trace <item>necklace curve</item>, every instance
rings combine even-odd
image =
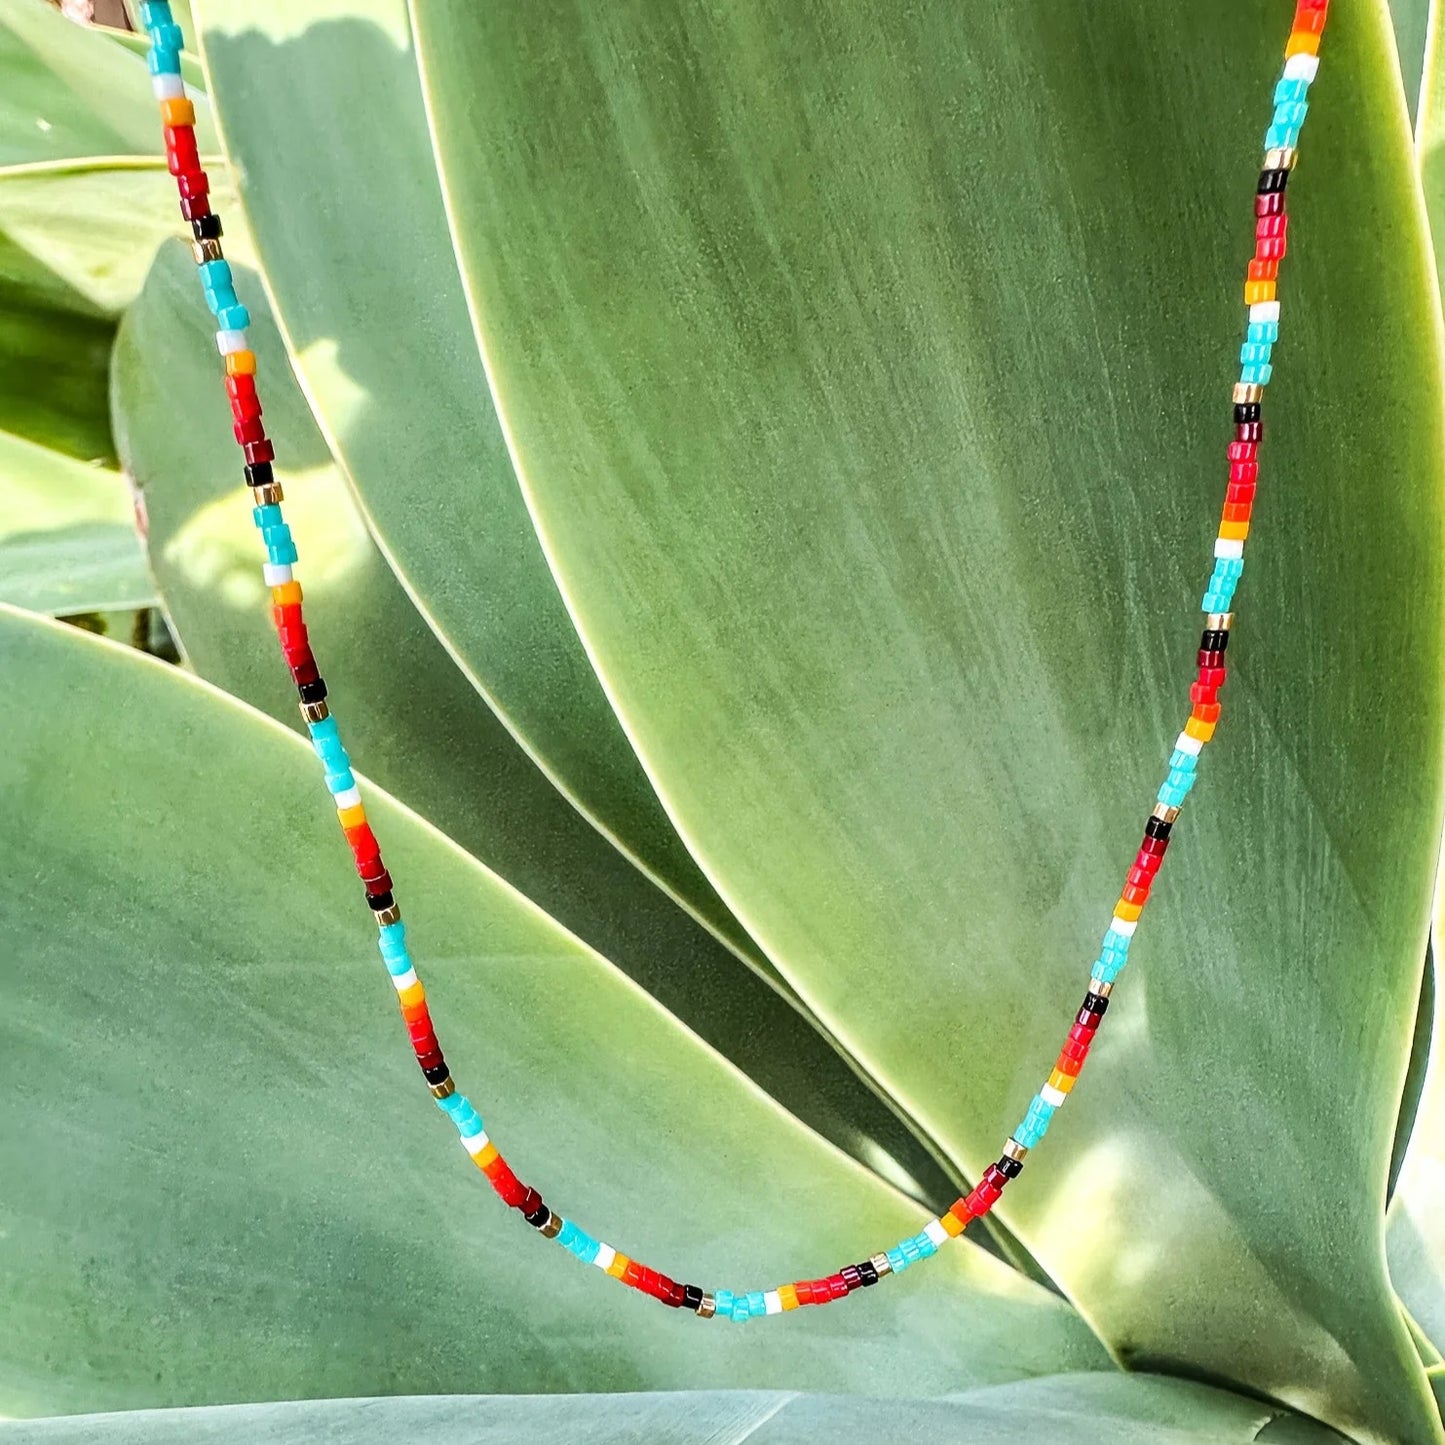
[[[149,41],[148,68],[160,107],[169,172],[175,177],[207,303],[215,318],[233,424],[266,556],[263,572],[283,656],[299,694],[301,711],[379,931],[379,944],[418,1063],[437,1105],[451,1120],[465,1149],[505,1204],[578,1259],[669,1306],[738,1322],[838,1300],[925,1260],[993,1207],[1074,1087],[1104,1015],[1180,811],[1195,781],[1198,759],[1217,728],[1233,611],[1257,480],[1263,391],[1272,377],[1271,352],[1278,335],[1277,276],[1286,248],[1286,191],[1314,78],[1330,0],[1298,0],[1274,102],[1255,199],[1255,248],[1243,289],[1248,316],[1239,380],[1233,387],[1233,439],[1228,446],[1229,477],[1213,565],[1200,608],[1205,615],[1190,709],[1089,977],[1086,993],[1047,1081],[1031,1101],[1022,1120],[974,1188],[912,1237],[824,1277],[757,1291],[710,1290],[677,1282],[602,1242],[549,1207],[536,1189],[521,1182],[488,1135],[472,1102],[456,1088],[430,1018],[424,988],[409,953],[404,922],[314,658],[302,612],[302,586],[293,573],[299,556],[282,511],[283,489],[273,473],[274,445],[265,432],[255,381],[256,357],[246,341],[250,315],[235,293],[232,270],[222,254],[222,221],[209,205],[209,181],[198,157],[192,102],[187,98],[179,61],[184,39],[167,0],[138,6]]]

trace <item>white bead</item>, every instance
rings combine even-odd
[[[338,811],[359,805],[361,801],[361,795],[358,787],[353,787],[334,795],[334,803]]]
[[[949,1235],[939,1220],[935,1218],[928,1221],[924,1227],[924,1232],[934,1244],[940,1246],[947,1242]]]
[[[165,73],[151,76],[153,94],[158,101],[184,98],[185,94],[184,82],[179,74]]]
[[[290,582],[293,578],[293,568],[289,565],[265,563],[263,567],[263,576],[266,587],[276,587]]]
[[[1046,1084],[1040,1089],[1040,1094],[1044,1101],[1053,1106],[1058,1107],[1063,1105],[1067,1096],[1050,1085]]]
[[[1230,539],[1219,537],[1215,540],[1214,554],[1215,558],[1234,559],[1239,559],[1243,557],[1244,544],[1242,539]]]
[[[1190,735],[1185,732],[1181,732],[1176,739],[1175,748],[1192,756],[1198,756],[1202,750],[1203,744],[1201,740]]]
[[[246,350],[248,346],[246,332],[242,330],[221,330],[216,333],[216,339],[218,350],[222,355],[226,355]]]
[[[392,980],[398,992],[404,991],[419,981],[414,968],[409,968],[404,974],[397,976],[392,976]]]
[[[462,1136],[462,1141],[469,1154],[475,1156],[480,1154],[490,1142],[487,1135],[484,1131],[474,1136]]]
[[[1116,917],[1111,920],[1110,930],[1123,937],[1132,937],[1137,927],[1137,920],[1123,920]]]
[[[615,1250],[609,1245],[605,1243],[600,1243],[597,1255],[594,1261],[595,1265],[605,1271],[611,1266],[615,1259]]]
[[[764,1295],[765,1311],[768,1315],[782,1313],[782,1306],[778,1291],[766,1291]]]
[[[1249,308],[1249,322],[1278,322],[1280,315],[1280,304],[1277,300],[1272,301],[1253,303]]]
[[[1304,54],[1297,54],[1287,58],[1283,71],[1284,77],[1288,79],[1304,79],[1308,84],[1316,78],[1319,62],[1319,56]]]

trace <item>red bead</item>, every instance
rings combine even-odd
[[[207,196],[209,192],[209,180],[204,170],[193,168],[175,175],[176,183],[181,197],[186,200],[193,200]]]
[[[1228,445],[1227,452],[1228,459],[1232,461],[1250,461],[1257,460],[1258,450],[1258,443],[1241,441],[1236,440]]]
[[[1229,479],[1231,483],[1251,483],[1257,481],[1258,473],[1258,464],[1257,460],[1232,461],[1229,471]]]
[[[301,602],[296,602],[277,605],[273,605],[272,610],[273,622],[278,629],[285,627],[293,627],[303,625],[302,606]]]
[[[344,831],[347,841],[358,861],[373,857],[380,857],[379,844],[369,823],[363,822]]]
[[[1285,237],[1281,236],[1258,240],[1256,244],[1256,256],[1262,261],[1277,264],[1279,260],[1285,256],[1287,251],[1287,241]]]
[[[1264,238],[1281,237],[1286,234],[1288,219],[1283,213],[1257,218],[1255,233],[1257,238]]]
[[[1212,688],[1216,690],[1226,682],[1226,670],[1223,666],[1215,665],[1206,665],[1202,663],[1199,669],[1198,680],[1199,684],[1207,688]],[[1200,653],[1201,657],[1217,657],[1221,654],[1210,654]]]
[[[271,440],[267,438],[257,442],[244,444],[243,453],[246,463],[253,465],[261,463],[274,461],[275,455],[274,445]]]
[[[1074,1038],[1074,1029],[1078,1026],[1072,1026],[1068,1037],[1061,1048],[1060,1057],[1078,1060],[1082,1061],[1087,1055],[1093,1036],[1091,1032],[1086,1030],[1080,1030],[1082,1037]]]
[[[414,1048],[422,1044],[436,1044],[434,1027],[428,1013],[423,1011],[419,1016],[407,1023],[408,1032],[413,1044]],[[425,1005],[420,1006],[425,1010]]]
[[[1071,1043],[1082,1045],[1086,1048],[1092,1041],[1097,1028],[1076,1021],[1070,1028],[1068,1038]],[[1088,1013],[1088,1010],[1081,1010],[1082,1013]],[[1090,1013],[1089,1017],[1098,1017]]]
[[[525,1197],[526,1190],[508,1164],[499,1157],[487,1175],[495,1190],[509,1208],[519,1208]]]
[[[845,1298],[849,1292],[847,1282],[839,1272],[827,1277],[825,1283],[829,1292],[830,1299],[834,1300]]]
[[[264,425],[258,416],[235,421],[233,425],[233,432],[237,443],[243,446],[260,442],[266,439]]]
[[[1234,504],[1238,503],[1247,504],[1252,502],[1255,496],[1258,484],[1254,482],[1233,482],[1228,485],[1226,495],[1226,503]]]
[[[1191,685],[1189,693],[1191,704],[1207,706],[1217,705],[1218,699],[1218,687],[1206,687],[1196,682]]]
[[[1131,868],[1126,876],[1126,886],[1146,890],[1152,885],[1154,874],[1153,870],[1147,870],[1136,866]]]
[[[178,176],[184,173],[195,173],[201,170],[194,129],[188,125],[163,127],[168,168],[172,175]]]
[[[1162,863],[1162,852],[1153,852],[1141,847],[1137,855],[1133,866],[1147,871],[1151,876],[1157,872]]]

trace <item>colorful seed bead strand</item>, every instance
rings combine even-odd
[[[254,518],[266,550],[264,572],[283,655],[298,689],[301,709],[380,934],[380,946],[423,1077],[472,1158],[505,1203],[579,1259],[670,1306],[738,1321],[837,1300],[927,1258],[993,1207],[1074,1087],[1098,1030],[1180,811],[1194,783],[1199,756],[1217,727],[1234,595],[1240,576],[1258,470],[1262,396],[1271,374],[1271,351],[1278,334],[1277,275],[1286,244],[1285,198],[1327,14],[1328,0],[1300,0],[1288,42],[1255,203],[1256,246],[1244,286],[1248,317],[1239,382],[1234,389],[1234,439],[1228,447],[1229,479],[1213,568],[1201,607],[1206,615],[1190,715],[1169,759],[1168,770],[1091,973],[1086,994],[1051,1073],[995,1162],[968,1195],[899,1244],[830,1275],[761,1291],[708,1291],[672,1280],[596,1239],[551,1209],[536,1190],[521,1182],[498,1151],[471,1102],[456,1090],[431,1020],[380,847],[370,826],[307,636],[300,584],[293,575],[298,553],[282,513],[283,493],[272,472],[274,449],[265,433],[254,378],[256,360],[245,339],[250,315],[239,301],[221,247],[222,225],[209,206],[209,184],[197,156],[193,112],[180,76],[182,36],[167,3],[142,3],[140,17],[151,41],[149,68],[161,109],[169,168],[176,178],[208,305],[214,314],[236,435],[255,500]]]

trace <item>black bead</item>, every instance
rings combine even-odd
[[[394,906],[394,894],[390,891],[377,894],[367,892],[366,897],[368,905],[374,912],[381,912]]]
[[[1200,650],[1208,652],[1223,652],[1227,647],[1230,633],[1226,630],[1205,630],[1202,634]]]
[[[850,1292],[861,1287],[862,1282],[858,1266],[850,1265],[842,1268],[839,1272],[847,1287]]]
[[[550,1216],[550,1210],[544,1203],[540,1202],[534,1211],[523,1215],[527,1222],[535,1227],[539,1228],[546,1223]]]
[[[1151,815],[1146,821],[1145,830],[1146,836],[1161,839],[1167,839],[1170,835],[1172,824],[1164,820]]]
[[[273,465],[268,462],[246,464],[244,470],[248,486],[254,487],[272,484],[274,480]]]
[[[995,1167],[1009,1179],[1015,1178],[1022,1172],[1023,1162],[1005,1155],[998,1160]]]
[[[683,1307],[695,1311],[699,1309],[702,1301],[703,1293],[700,1287],[688,1284],[684,1286]]]
[[[1083,1007],[1092,1013],[1101,1016],[1106,1012],[1109,1001],[1107,997],[1088,992],[1084,1001]]]
[[[297,687],[301,702],[313,703],[323,701],[327,696],[327,689],[323,678],[313,682],[301,684]]]
[[[856,1266],[859,1276],[861,1285],[865,1287],[876,1284],[879,1278],[877,1269],[870,1259],[861,1262]]]
[[[222,236],[223,230],[220,215],[212,213],[192,220],[193,235],[197,240],[218,239]]]
[[[444,1061],[443,1063],[423,1070],[424,1078],[429,1085],[438,1085],[444,1082],[449,1076],[449,1067]]]
[[[1241,424],[1255,423],[1261,421],[1262,409],[1260,402],[1253,403],[1241,403],[1235,404],[1233,410],[1235,424]]]
[[[1283,192],[1286,188],[1290,172],[1286,169],[1268,169],[1261,171],[1256,193],[1265,194],[1277,192]]]

